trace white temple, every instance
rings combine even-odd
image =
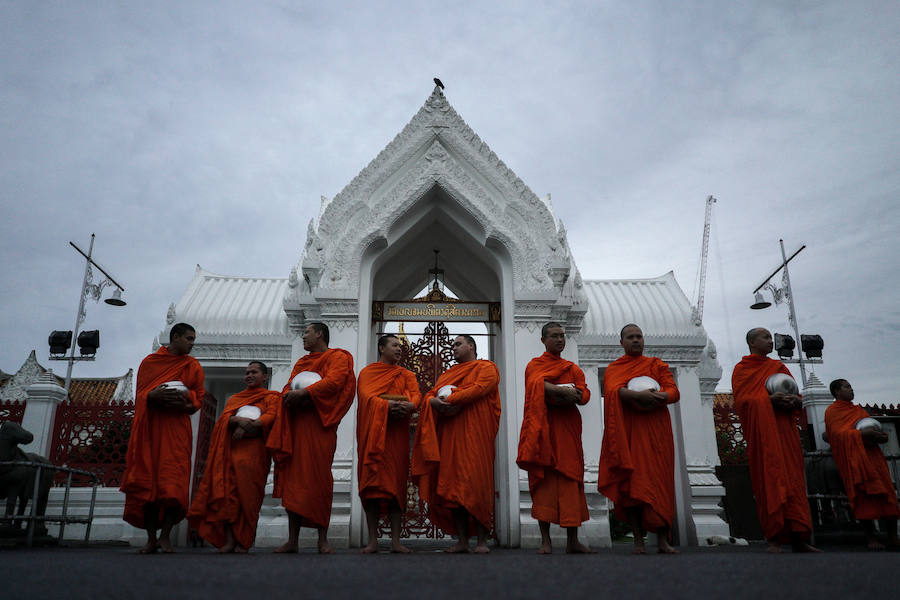
[[[272,368],[271,388],[282,388],[293,364],[304,352],[299,334],[308,322],[321,319],[331,328],[331,345],[352,352],[357,371],[376,359],[377,324],[372,315],[374,301],[410,299],[426,286],[434,248],[438,247],[447,285],[463,300],[500,303],[500,322],[488,324],[490,355],[500,368],[503,410],[496,448],[496,530],[502,545],[538,545],[539,531],[531,516],[526,474],[515,465],[524,398],[524,372],[527,361],[543,352],[539,328],[550,319],[564,324],[570,339],[564,356],[578,363],[586,374],[593,400],[582,409],[588,498],[591,516],[582,536],[594,546],[610,545],[608,502],[596,492],[597,463],[604,429],[600,384],[604,368],[623,353],[618,341],[620,327],[632,321],[642,326],[647,342],[646,353],[660,357],[673,367],[681,393],[681,402],[671,406],[676,443],[677,543],[700,544],[711,534],[729,535],[718,504],[725,491],[713,472],[718,460],[712,412],[713,392],[721,373],[713,343],[692,317],[691,305],[671,272],[649,279],[587,280],[579,273],[563,227],[547,201],[536,196],[465,123],[437,87],[409,123],[332,201],[324,198],[318,218],[310,221],[300,260],[285,279],[231,277],[208,272],[199,267],[181,299],[171,307],[157,341],[168,341],[168,329],[178,320],[193,324],[198,334],[193,354],[205,368],[207,387],[222,406],[229,395],[241,389],[244,369],[249,360],[262,360]],[[364,543],[365,522],[355,483],[355,408],[342,421],[334,464],[335,492],[330,537],[337,546],[358,546]],[[257,544],[267,545],[282,541],[288,532],[283,510],[268,497],[261,516]]]

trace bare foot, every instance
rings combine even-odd
[[[407,554],[413,552],[411,549],[406,547],[399,543],[392,543],[391,548],[391,553],[396,553]]]
[[[234,551],[235,553],[244,554],[248,553],[248,549],[245,548],[239,545],[236,545]]]
[[[335,552],[333,548],[328,544],[324,542],[320,542],[318,545],[318,550],[319,554],[334,554]]]
[[[216,553],[222,554],[231,553],[235,552],[236,549],[234,545],[228,545],[226,544],[218,549]]]
[[[378,551],[378,547],[377,543],[375,544],[370,544],[366,546],[360,550],[360,553],[364,554],[368,554],[377,553]]]
[[[768,542],[766,551],[767,553],[778,554],[783,553],[783,550],[780,544],[773,542]]]
[[[823,551],[807,543],[803,542],[804,543],[798,543],[792,544],[792,552],[797,553],[822,553]]]
[[[151,554],[156,553],[159,549],[159,545],[158,541],[148,541],[145,545],[138,550],[138,554]]]
[[[275,553],[296,553],[300,550],[297,543],[287,542],[281,546],[280,546],[273,551]]]
[[[678,554],[679,552],[674,548],[664,539],[660,539],[658,544],[658,548],[657,553],[662,554]]]
[[[596,552],[586,545],[585,545],[580,542],[575,542],[571,544],[567,544],[566,553],[571,554],[592,554]]]
[[[486,554],[490,553],[490,548],[484,543],[480,544],[477,544],[474,548],[473,552],[477,554]]]
[[[175,553],[176,551],[169,540],[162,537],[159,541],[159,547],[163,553]]]
[[[635,544],[635,546],[632,551],[632,554],[638,555],[642,555],[646,554],[646,549],[642,542],[641,544]]]
[[[539,549],[538,548],[537,554],[542,555],[547,555],[552,554],[552,548],[551,544],[547,543],[544,544],[543,543]]]
[[[444,550],[444,552],[449,553],[468,553],[469,551],[468,543],[458,542],[450,547]]]

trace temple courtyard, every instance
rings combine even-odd
[[[559,548],[553,556],[537,556],[533,550],[494,549],[490,556],[444,554],[432,546],[406,556],[391,555],[361,556],[357,550],[342,550],[331,556],[319,556],[310,549],[297,555],[274,555],[269,551],[254,551],[247,555],[215,555],[212,549],[184,549],[177,555],[140,556],[131,547],[110,545],[0,550],[0,571],[6,599],[39,598],[355,598],[383,597],[434,600],[441,598],[702,598],[893,598],[900,583],[900,552],[868,552],[857,546],[823,546],[825,554],[766,555],[763,544],[746,547],[681,548],[680,556],[632,556],[628,544],[616,544],[594,555],[565,556]]]

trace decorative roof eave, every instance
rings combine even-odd
[[[374,240],[387,237],[393,223],[405,217],[407,211],[432,187],[439,186],[482,226],[487,236],[505,245],[513,258],[514,282],[517,297],[525,298],[533,291],[552,290],[569,278],[573,264],[564,226],[553,215],[550,202],[537,197],[469,127],[449,104],[440,89],[435,89],[410,122],[332,201],[324,199],[319,219],[310,221],[300,261],[294,270],[302,273],[304,290],[291,289],[286,296],[286,304],[298,305],[298,297],[308,293],[317,298],[345,299],[359,297],[359,257]]]
[[[431,94],[420,109],[387,146],[330,201],[323,195],[320,211],[320,217],[315,224],[317,228],[330,209],[340,203],[339,201],[355,194],[359,187],[377,187],[395,171],[393,168],[382,168],[392,163],[405,163],[419,148],[420,144],[409,144],[411,138],[438,137],[443,129],[451,126],[462,138],[468,140],[472,146],[483,159],[496,166],[499,173],[503,175],[507,183],[540,205],[552,216],[552,206],[549,196],[545,200],[538,197],[490,148],[471,128],[449,103],[440,87],[435,86]],[[443,115],[440,123],[435,121],[435,115]]]
[[[62,387],[65,380],[48,369],[39,364],[36,358],[36,353],[33,349],[20,369],[0,387],[0,402],[27,402],[27,389],[30,385],[42,381],[53,382]],[[124,376],[105,378],[73,378],[70,391],[78,390],[80,396],[82,390],[86,390],[89,396],[99,389],[113,388],[116,393],[110,393],[111,398],[132,400],[131,385],[133,373],[131,368]],[[105,395],[100,400],[106,400]]]

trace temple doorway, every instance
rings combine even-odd
[[[473,303],[463,303],[447,288],[439,289],[436,283],[431,290],[406,303],[376,302],[373,311],[373,319],[386,318],[385,311],[412,313],[407,316],[417,320],[407,321],[381,321],[375,323],[377,336],[392,334],[400,337],[403,352],[400,364],[414,373],[422,396],[432,389],[440,375],[455,363],[452,342],[460,334],[470,335],[475,339],[479,358],[491,359],[492,339],[491,322],[465,321],[447,321],[427,320],[428,314],[417,315],[413,313],[454,314],[465,315],[467,310],[472,310]],[[401,524],[401,538],[440,539],[446,536],[429,519],[428,508],[419,495],[410,473],[407,477],[407,494]],[[387,514],[382,514],[379,521],[378,538],[390,536],[390,527]],[[416,411],[410,422],[410,450],[413,443],[419,415]],[[494,316],[499,316],[499,305],[492,303],[477,303],[485,307],[484,317],[490,318],[490,307],[494,306]],[[490,533],[494,537],[493,522]]]

